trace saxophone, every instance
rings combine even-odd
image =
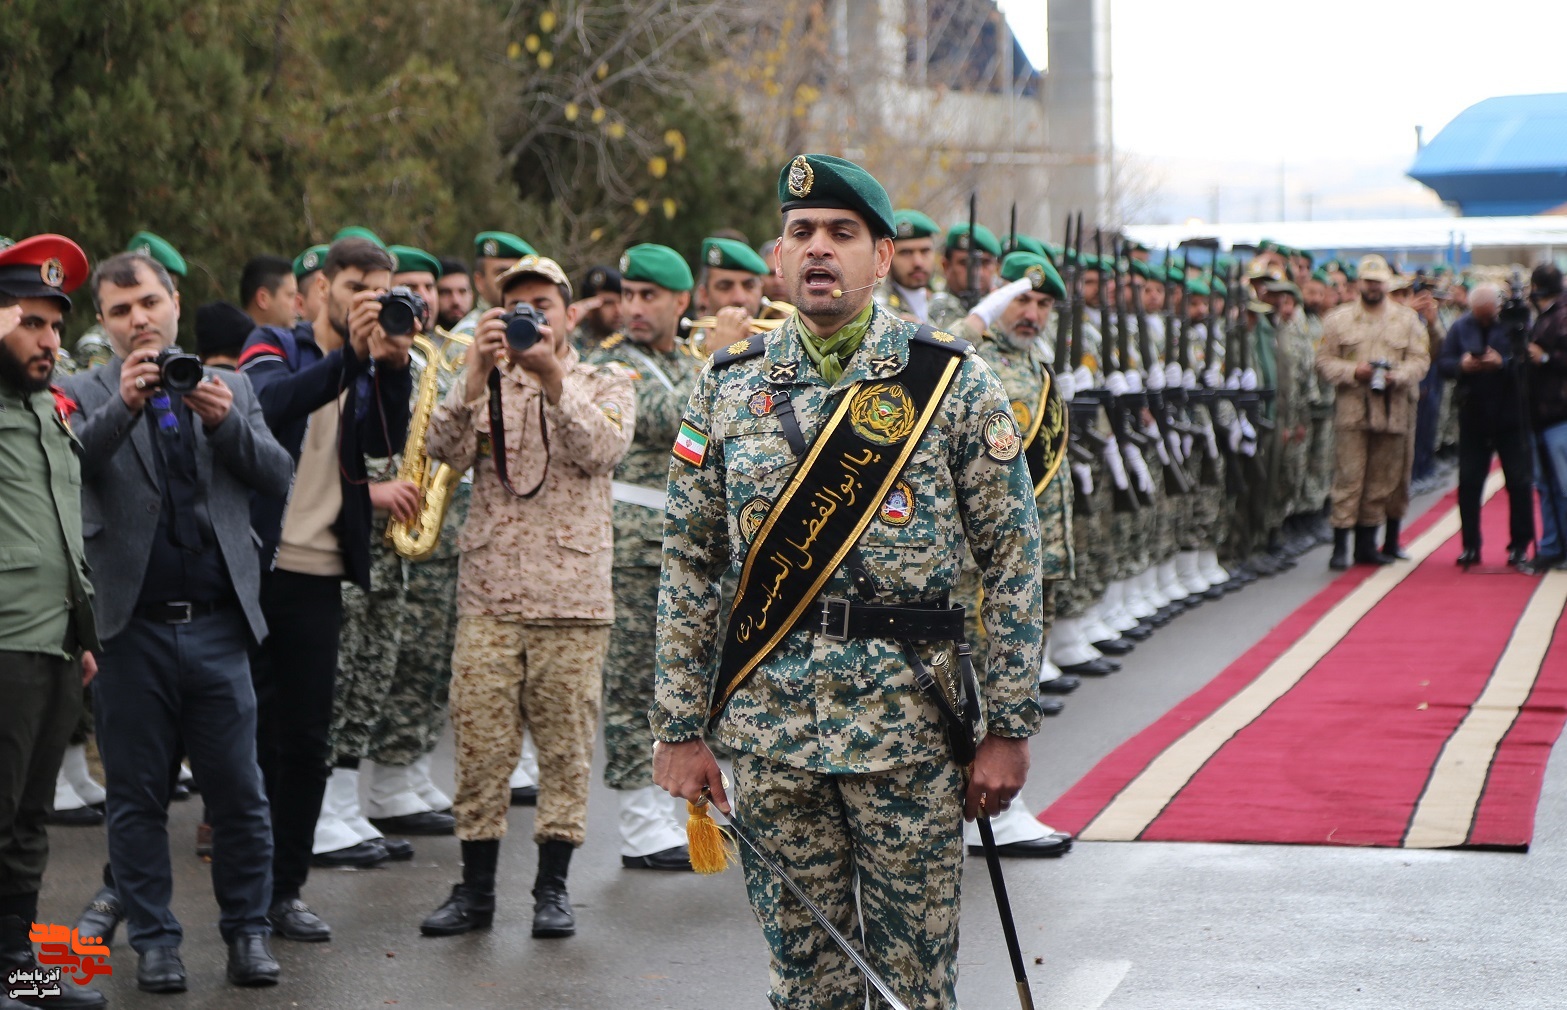
[[[385,534],[385,541],[403,558],[417,562],[428,558],[436,548],[453,490],[462,475],[444,463],[433,465],[425,450],[428,426],[439,395],[440,373],[455,373],[462,365],[463,352],[453,348],[464,348],[472,342],[469,338],[437,328],[436,333],[443,338],[443,348],[438,348],[425,336],[416,334],[413,338],[414,351],[423,356],[425,362],[409,424],[408,433],[396,479],[411,482],[420,488],[420,506],[416,519],[408,524],[390,519]]]

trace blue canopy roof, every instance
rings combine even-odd
[[[1437,192],[1444,201],[1458,204],[1462,214],[1504,216],[1537,214],[1567,203],[1567,93],[1496,97],[1467,108],[1422,148],[1408,174]]]

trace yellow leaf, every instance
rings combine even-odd
[[[524,44],[527,50],[531,53],[538,53],[541,47],[541,41],[539,36],[535,34],[530,34],[524,39]]]
[[[507,57],[514,60],[519,58],[522,52],[522,46],[514,41],[509,44],[507,48]]]
[[[667,160],[660,156],[653,156],[648,163],[649,172],[654,178],[661,179],[667,174],[668,166]]]
[[[590,236],[590,241],[596,242],[602,239],[604,235],[604,229],[601,227],[591,229]]]
[[[541,69],[549,69],[553,62],[553,54],[548,50],[537,53],[537,62]]]
[[[640,216],[645,216],[648,212],[650,208],[649,202],[645,199],[640,197],[633,200],[633,210]]]
[[[672,147],[682,145],[684,142],[683,134],[677,129],[671,128],[666,130],[663,135],[663,139],[666,144]]]
[[[596,74],[597,78],[602,81],[608,76],[609,70],[607,63],[600,63],[597,69]]]
[[[601,107],[596,107],[591,114],[591,121],[595,124],[599,124],[603,122],[607,114],[605,109]]]
[[[574,122],[578,118],[580,110],[576,103],[569,103],[564,106],[563,113],[568,122]]]
[[[666,219],[672,219],[676,216],[677,206],[676,201],[671,198],[665,198],[662,202],[662,208]]]
[[[553,10],[547,10],[541,13],[539,20],[540,27],[542,31],[547,32],[553,31],[557,23],[557,16]]]
[[[625,136],[626,132],[624,125],[618,122],[612,122],[606,128],[607,134],[613,139],[621,139]]]

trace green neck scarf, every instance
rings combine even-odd
[[[820,374],[830,384],[836,384],[844,372],[844,365],[858,349],[869,327],[874,307],[873,301],[861,313],[831,336],[820,338],[811,333],[802,320],[798,322],[796,329],[803,347]]]

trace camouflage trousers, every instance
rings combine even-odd
[[[561,840],[583,844],[600,689],[599,675],[609,638],[608,626],[580,624],[541,625],[465,616],[459,620],[452,664],[451,702],[457,764],[454,810],[457,836],[463,840],[499,839],[505,836],[510,798],[509,779],[520,757],[524,728],[531,733],[538,755],[539,783],[534,841]]]
[[[812,773],[744,752],[734,759],[736,810],[759,844],[774,856],[842,933],[857,943],[867,959],[911,1009],[938,1010],[954,1007],[963,850],[962,779],[953,762],[923,764],[874,774],[834,775]],[[741,847],[749,899],[771,951],[769,1002],[777,1010],[863,1010],[867,987],[861,975],[772,872]]]
[[[1298,510],[1298,504],[1303,496],[1303,489],[1307,475],[1309,446],[1306,439],[1280,444],[1276,451],[1279,455],[1277,470],[1277,480],[1271,490],[1267,521],[1268,528],[1272,529],[1281,526],[1283,521]]]
[[[1382,525],[1388,515],[1389,500],[1407,476],[1412,460],[1412,440],[1408,435],[1337,429],[1335,433],[1335,464],[1332,488],[1332,526],[1337,529]]]
[[[432,750],[446,724],[454,629],[458,558],[438,558],[419,563],[406,562],[390,549],[379,546],[373,549],[371,590],[345,583],[342,591],[343,617],[330,739],[334,761],[344,758],[368,759],[389,766],[407,766]]]
[[[614,567],[613,574],[615,621],[603,667],[603,703],[606,762],[603,781],[609,788],[631,790],[652,786],[652,734],[647,714],[653,703],[654,680],[656,604],[660,575],[658,567]]]
[[[1089,509],[1076,508],[1081,499],[1074,499],[1072,538],[1076,577],[1058,584],[1054,597],[1055,616],[1066,619],[1082,617],[1098,598],[1103,595],[1106,585],[1117,577],[1117,546],[1109,535],[1109,517],[1112,501],[1104,468],[1097,455],[1094,462],[1089,464],[1093,490],[1087,497]]]
[[[1331,415],[1312,418],[1306,473],[1296,512],[1317,513],[1323,508],[1331,489],[1333,476],[1334,442],[1334,429]]]

